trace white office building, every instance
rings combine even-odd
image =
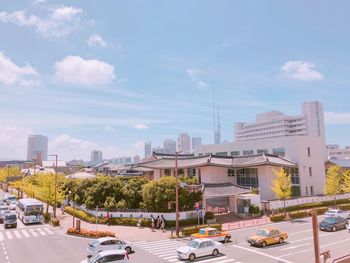
[[[171,139],[165,139],[163,143],[164,153],[170,154],[174,154],[176,150],[176,141],[175,141]]]
[[[35,160],[39,162],[45,161],[47,160],[48,144],[48,139],[46,136],[40,135],[30,135],[28,136],[27,155],[27,160]]]
[[[152,156],[152,146],[151,142],[146,142],[145,145],[145,154],[144,158],[147,158]]]
[[[220,144],[203,145],[195,151],[195,155],[201,155],[212,154],[216,155],[237,157],[244,156],[251,156],[259,154],[272,154],[277,155],[297,165],[298,180],[293,181],[293,192],[295,196],[299,195],[304,196],[323,194],[323,189],[325,181],[325,165],[324,165],[326,153],[324,126],[323,107],[321,102],[315,102],[306,102],[302,104],[302,114],[295,116],[288,116],[276,111],[260,114],[257,117],[257,122],[248,124],[240,123],[235,125],[235,129],[236,141]],[[269,190],[269,193],[264,193],[263,199],[270,200],[275,198],[273,192]],[[271,180],[266,178],[261,178],[259,174],[259,185],[264,184],[271,184]]]
[[[91,151],[91,165],[96,165],[102,163],[102,152],[98,150],[93,150],[95,151]]]
[[[179,152],[186,153],[190,153],[191,151],[191,140],[190,136],[186,133],[183,132],[182,134],[181,132],[178,138],[178,146],[177,148]]]
[[[346,159],[350,159],[350,146],[346,146],[345,148],[339,148],[341,147],[337,144],[330,144],[326,146],[327,158],[334,158],[343,160]]]

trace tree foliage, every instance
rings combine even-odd
[[[341,167],[339,166],[332,166],[327,170],[326,179],[326,180],[324,188],[324,192],[326,195],[330,195],[334,197],[334,202],[336,202],[336,195],[340,193],[344,188],[342,186],[346,184],[342,184],[343,180],[343,177],[341,171]]]
[[[290,198],[292,194],[291,191],[292,183],[291,178],[285,171],[282,167],[281,167],[279,171],[273,170],[274,176],[275,174],[275,178],[272,182],[272,186],[273,185],[271,188],[275,195],[277,199],[280,199],[285,200]]]
[[[350,170],[348,170],[344,172],[343,175],[343,179],[342,190],[347,193],[349,193],[350,191]]]

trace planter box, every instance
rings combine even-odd
[[[216,218],[212,218],[214,219],[207,219],[207,224],[212,224],[216,223]]]

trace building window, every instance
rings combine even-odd
[[[284,168],[285,172],[290,176],[291,176],[291,180],[293,185],[298,185],[300,184],[299,173],[299,169],[297,167],[294,167],[290,168]]]
[[[251,155],[253,155],[253,153],[254,155],[253,150],[244,150],[243,153],[244,156]]]
[[[313,186],[310,186],[310,194],[313,195],[314,195]]]
[[[311,157],[311,150],[309,146],[307,149],[308,155],[308,157]]]
[[[231,151],[230,155],[231,153],[231,156],[239,156],[240,154],[240,152],[238,151]]]
[[[312,167],[309,167],[309,176],[312,176]]]
[[[305,188],[306,196],[310,195],[308,193],[308,187],[306,186]]]
[[[184,176],[185,175],[184,171],[185,173],[184,169],[178,169],[178,176]]]
[[[298,186],[292,185],[291,189],[291,193],[292,197],[300,197],[300,186]]]
[[[189,177],[195,177],[196,175],[196,169],[192,168],[191,168],[187,170],[187,173]]]
[[[216,155],[221,156],[227,156],[227,152],[217,152]]]
[[[235,176],[235,170],[233,169],[229,169],[227,170],[228,176]]]
[[[241,186],[250,187],[257,187],[259,186],[258,177],[258,169],[256,168],[241,168],[243,169],[238,169],[236,170],[237,180],[237,184]]]
[[[164,169],[164,175],[166,176],[170,176],[171,174],[171,169]]]
[[[285,156],[285,148],[276,148],[274,149],[273,150],[273,154],[276,155],[283,157]]]
[[[268,150],[266,149],[258,149],[257,152],[257,154],[268,154]]]
[[[201,184],[201,169],[198,169],[198,183]]]

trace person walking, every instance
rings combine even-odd
[[[156,225],[157,223],[156,228],[159,229],[160,229],[161,225],[161,220],[159,216],[160,215],[157,216]]]
[[[109,226],[110,224],[110,215],[108,211],[106,214],[107,225]]]
[[[138,220],[137,226],[140,228],[142,228],[142,215],[141,215]]]
[[[162,214],[161,219],[161,225],[160,230],[163,232],[165,232],[165,219]]]
[[[155,225],[155,221],[153,215],[151,215],[151,231],[154,232],[155,230],[154,229]]]

